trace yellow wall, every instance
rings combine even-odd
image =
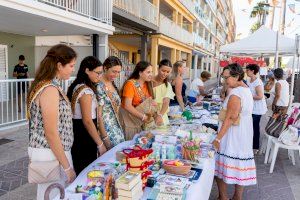
[[[118,42],[112,41],[109,40],[109,43],[113,45],[115,47],[120,51],[124,51],[129,53],[129,61],[133,63],[136,63],[140,61],[140,55],[138,53],[138,47]],[[133,58],[132,54],[135,53],[136,58],[134,61]]]

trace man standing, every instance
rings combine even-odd
[[[24,79],[29,78],[28,70],[28,66],[25,63],[25,59],[24,55],[20,55],[19,58],[19,62],[14,68],[13,77],[15,77],[18,79]],[[27,82],[21,81],[19,81],[17,86],[18,96],[18,112],[21,112],[21,97],[25,92],[28,87]],[[24,99],[26,98],[24,95]]]

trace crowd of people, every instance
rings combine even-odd
[[[200,78],[193,80],[189,91],[183,80],[186,66],[185,62],[179,61],[173,64],[168,59],[160,60],[157,73],[154,77],[151,64],[145,61],[137,63],[131,75],[120,89],[116,87],[114,80],[119,76],[122,69],[122,63],[117,57],[109,56],[102,64],[96,57],[88,56],[82,60],[75,80],[69,87],[66,95],[60,86],[60,80],[68,80],[75,69],[77,55],[73,48],[60,44],[51,48],[41,62],[29,91],[27,103],[29,123],[29,146],[28,150],[30,162],[45,162],[57,161],[61,167],[61,177],[55,181],[61,184],[71,183],[80,172],[92,162],[111,148],[126,140],[130,140],[141,131],[156,126],[169,125],[168,111],[176,107],[184,112],[187,102],[199,104],[208,93],[203,84],[211,78],[211,73],[203,71]],[[225,113],[224,118],[220,124],[217,136],[213,143],[217,150],[215,174],[219,190],[219,199],[227,199],[226,184],[236,184],[234,199],[242,199],[243,186],[256,184],[256,170],[254,160],[254,155],[259,148],[260,124],[261,116],[267,112],[268,106],[275,112],[287,112],[289,87],[287,83],[283,78],[283,69],[275,69],[274,74],[274,81],[264,86],[258,75],[259,67],[255,65],[248,65],[246,69],[248,80],[244,81],[245,71],[237,64],[231,64],[224,68],[222,75],[223,81],[222,95],[224,102],[221,112]],[[46,188],[52,183],[45,183],[38,184],[37,199],[42,199]],[[266,103],[265,90],[270,92],[271,103]]]

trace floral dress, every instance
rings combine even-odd
[[[102,120],[104,124],[104,127],[106,132],[109,137],[112,146],[115,146],[120,143],[124,141],[125,141],[124,134],[118,119],[118,111],[121,104],[121,100],[117,92],[111,92],[106,89],[106,87],[103,82],[100,82],[97,86],[97,97],[99,106],[102,106]]]

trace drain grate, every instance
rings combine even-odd
[[[1,145],[12,142],[14,140],[3,138],[1,138],[0,141],[0,145]]]

